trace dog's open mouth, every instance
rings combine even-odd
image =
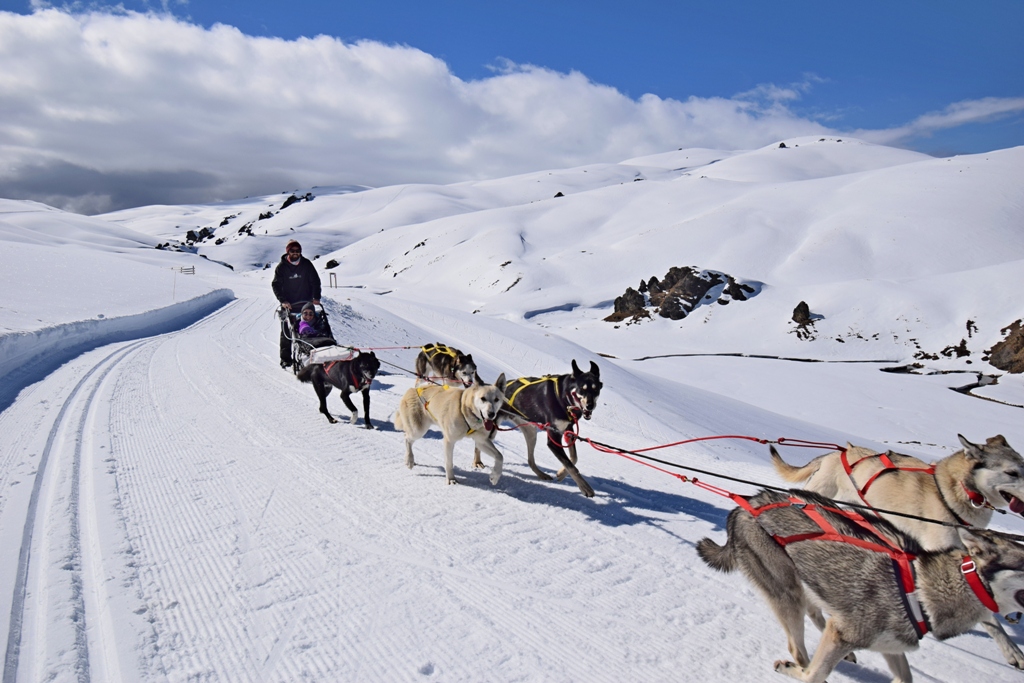
[[[1014,595],[1015,600],[1020,607],[1024,608],[1024,590],[1018,590]],[[1020,615],[1019,611],[1017,614]]]
[[[1017,497],[1005,492],[1000,492],[1002,496],[1007,502],[1011,511],[1017,514],[1024,515],[1024,501],[1022,501]]]
[[[484,423],[485,430],[490,431],[491,431],[495,430],[496,426],[496,425],[493,421],[489,420],[485,420]]]
[[[582,415],[584,419],[589,420],[591,419],[592,412],[589,410],[584,409]]]

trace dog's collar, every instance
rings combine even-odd
[[[477,431],[482,430],[489,432],[493,431],[496,426],[494,421],[484,419],[473,410],[471,409],[467,412],[464,408],[462,411],[463,417],[469,428],[468,434],[472,434]],[[474,421],[478,422],[478,426],[474,426]]]
[[[969,555],[965,555],[962,559],[961,564],[961,571],[965,579],[977,597],[986,608],[992,612],[998,613],[999,609],[993,595],[983,583],[977,571],[977,568],[973,560]]]
[[[970,489],[962,482],[960,482],[962,488],[972,505],[976,508],[993,508],[984,495],[978,491]]]
[[[970,522],[966,521],[959,515],[956,512],[949,503],[944,493],[943,493],[941,484],[935,473],[933,471],[933,478],[939,498],[947,510],[957,523],[966,526],[970,526]]]

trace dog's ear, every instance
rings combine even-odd
[[[571,363],[572,370],[574,376],[578,376],[582,374],[574,358]]]
[[[504,373],[501,373],[493,385],[500,391],[498,392],[504,393],[506,381]]]
[[[964,452],[968,459],[973,460],[978,460],[982,458],[981,448],[977,445],[969,441],[962,435],[958,434],[958,439],[964,448]]]
[[[980,564],[985,564],[995,557],[997,550],[996,544],[993,539],[985,535],[979,533],[975,533],[963,528],[957,528],[957,532],[963,544],[971,558]]]
[[[594,375],[595,379],[599,379],[599,367],[594,361],[590,361],[590,373]]]
[[[1003,435],[999,434],[990,438],[986,440],[986,445],[991,446],[996,446],[1010,448],[1008,443]]]

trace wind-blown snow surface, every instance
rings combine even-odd
[[[632,681],[779,680],[770,663],[787,656],[784,636],[767,607],[741,575],[716,575],[697,559],[693,544],[705,535],[722,541],[729,501],[638,464],[581,446],[580,467],[598,494],[585,500],[572,482],[539,482],[526,466],[523,440],[515,431],[498,435],[507,470],[497,486],[470,467],[470,445],[456,447],[457,486],[445,486],[439,435],[417,442],[417,467],[409,472],[391,416],[411,377],[416,345],[442,340],[473,354],[485,378],[567,372],[571,361],[599,363],[605,390],[583,436],[634,449],[712,434],[799,438],[893,449],[934,459],[955,451],[958,431],[976,442],[999,433],[1023,448],[1022,409],[949,390],[996,372],[981,356],[1022,313],[1017,294],[1024,250],[1024,148],[946,160],[847,140],[813,138],[745,153],[687,149],[637,160],[443,187],[303,189],[316,197],[281,209],[288,194],[196,207],[147,207],[86,219],[25,202],[0,202],[4,295],[0,347],[33,334],[68,337],[46,353],[72,353],[69,362],[35,377],[6,373],[2,384],[11,394],[0,416],[0,575],[0,643],[6,644],[5,682],[45,680]],[[311,388],[279,368],[269,269],[293,236],[320,267],[333,257],[338,288],[324,293],[338,339],[377,350],[385,364],[372,392],[374,432],[322,418]],[[603,322],[616,295],[673,265],[715,269],[764,286],[751,301],[703,306],[685,320],[613,325]],[[928,638],[909,660],[919,681],[1014,680],[1017,676],[980,628],[943,644]],[[658,451],[666,461],[778,485],[762,445],[738,440],[705,442]],[[971,355],[920,362],[952,374],[896,375],[878,370],[958,343],[964,337]],[[880,655],[864,653],[829,676],[832,682],[889,680]],[[86,323],[134,317],[143,321],[116,344],[78,334]],[[208,225],[216,233],[192,254],[152,248]],[[800,299],[817,315],[814,340],[799,340],[788,317]],[[975,391],[1008,403],[1024,403],[1019,375]],[[816,363],[712,354],[725,352],[822,360],[892,361],[888,363]],[[168,331],[168,306],[192,310]],[[1022,531],[1021,521],[998,515],[998,528]],[[538,463],[553,472],[554,457],[540,451]],[[815,453],[786,449],[791,462]],[[754,487],[715,480],[744,494]]]

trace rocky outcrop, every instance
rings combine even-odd
[[[987,351],[989,363],[999,369],[1012,374],[1024,373],[1024,323],[1019,319],[1002,329],[1001,333],[1005,338],[996,344]]]
[[[613,314],[604,319],[609,322],[619,322],[625,320],[637,322],[654,314],[674,320],[683,319],[701,305],[719,304],[726,305],[733,301],[744,301],[760,292],[760,283],[742,283],[726,273],[709,270],[699,270],[694,267],[672,267],[661,280],[653,276],[647,281],[641,280],[638,289],[628,288],[623,295],[615,299]]]
[[[816,320],[824,318],[823,316],[812,314],[808,304],[804,301],[800,301],[793,311],[792,320],[797,325],[794,331],[799,339],[806,341],[812,341],[816,339],[815,329],[814,325]]]

